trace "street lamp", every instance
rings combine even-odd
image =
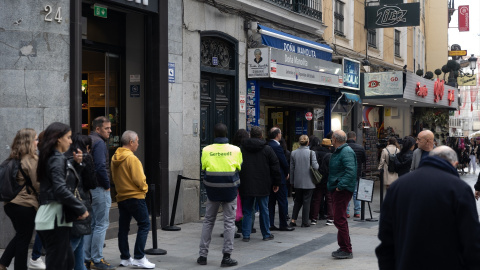
[[[471,54],[471,56],[468,60],[470,69],[472,70],[472,76],[474,72],[474,71],[476,68],[477,62],[477,58],[473,56],[475,55],[473,54]]]

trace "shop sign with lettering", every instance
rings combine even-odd
[[[384,28],[399,27],[416,26],[420,25],[420,3],[407,3],[403,4],[388,5],[370,6],[365,6],[365,14],[366,28],[369,29]]]
[[[457,77],[457,82],[458,86],[476,86],[477,84],[477,74],[472,75],[474,76],[467,76]]]
[[[403,95],[403,75],[402,71],[395,71],[391,72],[367,73],[363,74],[364,78],[363,82],[365,93],[365,97],[380,96],[394,96]]]
[[[360,62],[351,59],[345,58],[343,58],[343,82],[344,88],[352,89],[355,90],[359,90],[360,86]]]
[[[248,65],[247,70],[248,74],[248,78],[264,78],[269,77],[269,48],[255,48],[253,49],[248,49]]]

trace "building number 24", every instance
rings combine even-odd
[[[44,9],[45,13],[46,11],[47,13],[44,20],[51,23],[52,19],[51,15],[53,10],[51,6],[50,5],[46,5]],[[61,12],[61,7],[58,7],[56,12],[55,15],[54,19],[59,23],[61,23],[63,18],[62,19]]]

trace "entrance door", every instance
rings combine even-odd
[[[216,123],[224,123],[228,128],[228,137],[232,139],[234,130],[234,123],[232,119],[234,109],[231,102],[234,97],[234,87],[233,78],[229,77],[206,73],[202,73],[201,78],[201,100],[200,123],[200,141],[201,147],[200,152],[206,146],[213,143],[214,139],[213,129]],[[200,215],[205,216],[205,203],[207,199],[205,189],[202,181],[200,196]],[[203,174],[201,176],[203,180]]]

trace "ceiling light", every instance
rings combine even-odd
[[[362,104],[368,104],[370,103],[365,103],[365,102]]]

